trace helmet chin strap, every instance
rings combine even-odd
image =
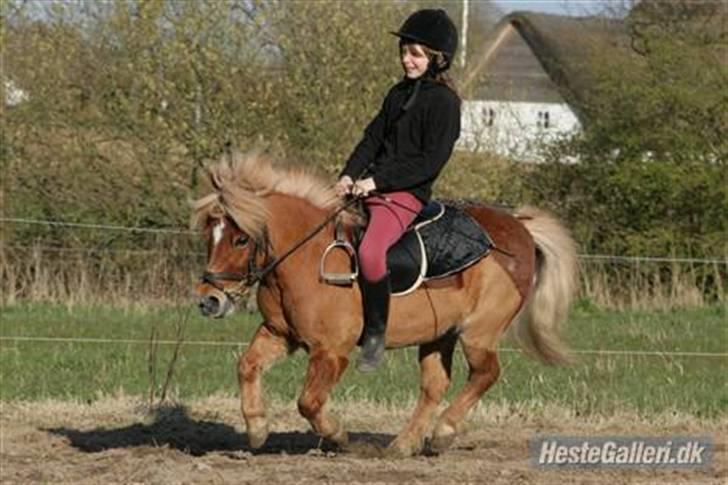
[[[426,76],[427,72],[414,81],[415,84],[409,97],[402,107],[402,111],[407,112],[405,111],[409,110],[414,103],[421,88],[422,78]]]

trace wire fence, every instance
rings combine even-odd
[[[12,218],[0,217],[0,222],[18,224],[41,225],[80,229],[90,229],[108,231],[117,231],[162,234],[191,235],[199,236],[201,232],[176,228],[155,228],[139,226],[127,226],[80,223],[20,218]],[[592,261],[601,262],[648,263],[677,263],[715,265],[728,266],[728,256],[707,258],[699,258],[668,256],[632,256],[601,254],[580,254],[579,258],[587,262]],[[68,248],[35,245],[34,247],[42,251],[57,252],[94,253],[155,254],[159,253],[170,254],[169,250],[146,249],[142,250],[129,248]],[[180,251],[176,254],[195,256],[201,256],[201,252]],[[28,249],[17,245],[10,245],[9,249]]]
[[[187,230],[179,228],[158,228],[135,226],[108,225],[102,224],[80,223],[61,221],[42,220],[21,218],[12,218],[0,217],[0,222],[7,223],[34,225],[43,225],[47,226],[71,228],[82,229],[90,229],[110,231],[136,232],[143,233],[183,234],[188,235],[199,234],[198,231]]]
[[[91,224],[58,220],[0,217],[0,224],[25,226],[32,225],[48,227],[49,233],[40,233],[21,242],[16,237],[0,241],[0,290],[5,304],[24,299],[63,301],[110,301],[121,303],[142,299],[175,302],[188,297],[190,282],[196,280],[198,271],[204,266],[206,254],[200,232],[176,227],[129,226],[108,224]],[[728,283],[728,256],[704,257],[607,254],[579,254],[581,264],[579,297],[605,308],[626,308],[659,309],[698,306],[726,300],[725,288]],[[245,306],[254,308],[253,300]]]
[[[205,252],[193,251],[188,247],[179,247],[159,249],[151,248],[144,249],[117,247],[61,247],[41,244],[36,242],[30,246],[14,244],[3,246],[10,251],[26,251],[31,250],[50,253],[83,255],[102,254],[150,256],[160,254],[175,256],[202,258]],[[185,236],[200,236],[199,231],[168,227],[156,228],[151,227],[80,223],[34,219],[0,217],[0,223],[32,225],[38,225],[75,230],[159,234]],[[587,263],[592,262],[596,264],[611,263],[639,264],[644,263],[707,265],[722,267],[728,266],[728,257],[698,258],[670,256],[633,256],[598,254],[579,254],[580,259]],[[693,358],[724,359],[728,354],[724,352],[666,351],[650,349],[574,349],[571,354],[578,355],[601,356],[631,356],[665,358]],[[6,335],[0,337],[0,342],[23,342],[70,343],[112,345],[126,344],[131,345],[149,345],[150,341],[142,339],[122,339],[74,337],[18,336]],[[191,341],[155,340],[156,345],[177,345],[239,348],[248,346],[249,342],[231,342],[196,340]],[[516,348],[501,348],[500,352],[517,353],[523,352]]]
[[[620,349],[574,349],[570,352],[575,355],[598,355],[621,356],[678,357],[727,358],[728,353],[712,352],[644,350]],[[67,343],[104,344],[130,344],[149,345],[151,340],[137,339],[120,339],[73,337],[12,336],[0,336],[0,341]],[[249,342],[198,341],[180,340],[155,340],[154,343],[160,345],[182,345],[224,347],[247,347]],[[524,353],[521,349],[504,347],[499,349],[500,352],[517,353]]]
[[[173,255],[190,256],[195,257],[204,256],[205,253],[201,251],[196,252],[187,250],[173,249],[141,249],[119,248],[99,248],[77,247],[73,248],[63,247],[53,247],[34,244],[31,249],[52,253],[92,254],[128,254],[151,255],[158,254]],[[6,248],[17,251],[28,250],[30,247],[18,245],[7,245]]]
[[[592,254],[579,254],[578,257],[584,261],[605,262],[642,263],[664,263],[697,264],[728,266],[728,258],[723,259],[673,257],[637,256],[628,256]],[[104,254],[102,253],[115,254],[171,254],[189,256],[203,256],[205,253],[201,251],[195,252],[183,250],[167,249],[142,249],[120,248],[90,248],[78,247],[74,248],[33,245],[33,248],[41,251],[55,253]],[[8,245],[7,248],[14,250],[27,250],[27,247],[18,245]]]

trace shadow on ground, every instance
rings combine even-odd
[[[253,454],[277,454],[284,453],[292,455],[309,453],[315,450],[322,452],[337,452],[342,451],[339,446],[311,432],[301,432],[271,433],[263,447],[259,449],[251,448],[246,434],[236,431],[234,427],[223,423],[190,418],[185,406],[169,406],[156,409],[151,424],[137,423],[117,429],[99,428],[91,430],[81,430],[64,427],[45,429],[41,430],[69,439],[70,445],[81,451],[93,453],[111,449],[147,446],[167,446],[195,456],[200,456],[212,452],[247,452]],[[353,450],[379,454],[374,450],[381,450],[393,440],[393,435],[370,433],[350,433],[350,440]]]

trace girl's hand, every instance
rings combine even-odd
[[[356,196],[365,196],[376,189],[376,186],[372,177],[358,181],[352,186],[351,192]]]
[[[348,175],[344,175],[346,176],[341,177],[337,183],[334,188],[338,196],[342,197],[343,196],[348,194],[352,192],[353,180]]]

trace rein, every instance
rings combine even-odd
[[[363,197],[352,197],[326,217],[324,221],[311,230],[307,235],[282,254],[266,264],[265,262],[268,258],[270,245],[266,230],[261,241],[265,247],[264,265],[261,269],[256,267],[256,262],[259,244],[257,241],[251,255],[248,259],[248,269],[247,273],[237,272],[213,272],[205,271],[202,276],[201,281],[210,284],[230,297],[236,294],[240,295],[246,289],[262,281],[280,264],[288,257],[318,234],[322,230],[341,212],[360,201]],[[240,282],[238,286],[231,290],[227,290],[217,282],[221,280]]]

